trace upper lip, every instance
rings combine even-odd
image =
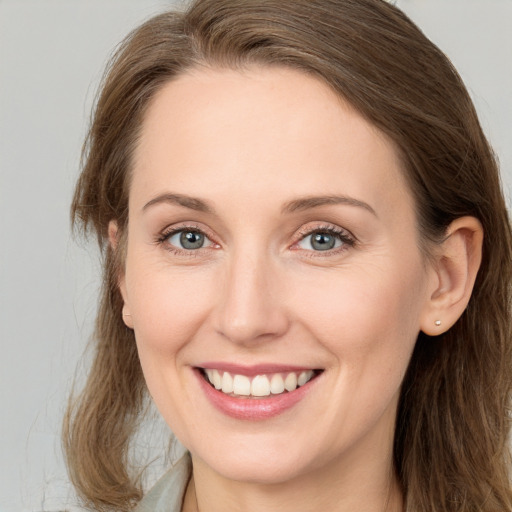
[[[263,363],[252,365],[244,365],[227,362],[208,361],[197,365],[197,368],[204,369],[214,369],[227,372],[234,374],[244,375],[250,377],[258,375],[277,373],[299,372],[318,369],[310,366],[305,366],[269,363]]]

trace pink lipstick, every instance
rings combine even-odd
[[[207,398],[213,406],[225,414],[235,418],[255,421],[267,419],[278,415],[294,406],[306,396],[314,385],[321,371],[303,367],[283,365],[267,364],[248,366],[243,366],[229,363],[207,362],[194,369],[200,385]]]

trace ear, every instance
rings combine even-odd
[[[447,230],[445,239],[438,249],[433,266],[433,277],[427,302],[422,313],[420,329],[426,334],[432,336],[441,334],[446,331],[457,321],[464,311],[470,299],[482,256],[483,230],[481,224],[476,218],[467,216],[459,218],[452,222]]]
[[[133,329],[133,322],[127,298],[125,282],[125,275],[124,271],[120,271],[118,277],[118,286],[124,303],[123,306],[122,313],[123,321],[127,327]],[[109,243],[114,253],[119,249],[119,231],[117,222],[114,220],[110,220],[108,227],[108,233]]]

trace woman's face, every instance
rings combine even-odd
[[[389,465],[398,393],[419,329],[428,296],[432,273],[419,251],[413,200],[401,174],[398,156],[391,142],[318,80],[293,70],[254,67],[242,72],[210,69],[193,71],[167,84],[155,97],[146,115],[136,153],[129,202],[129,220],[126,267],[121,283],[127,324],[134,329],[142,367],[150,393],[172,430],[198,461],[225,477],[256,482],[280,482],[324,468],[354,468],[380,463]]]

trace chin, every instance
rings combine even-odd
[[[233,453],[220,459],[210,460],[205,461],[214,471],[226,479],[264,485],[283,483],[294,479],[304,473],[308,472],[308,465],[302,460],[297,460],[277,454],[273,457],[269,458],[256,455],[252,453],[241,457],[236,453]]]
[[[271,436],[267,433],[259,436],[242,436],[246,439],[226,436],[227,443],[218,442],[214,445],[207,443],[190,447],[193,459],[199,461],[224,478],[231,480],[257,484],[279,484],[289,481],[320,467],[325,461],[325,454],[312,452],[311,440],[303,439],[295,439],[296,435],[292,434],[285,436]]]

